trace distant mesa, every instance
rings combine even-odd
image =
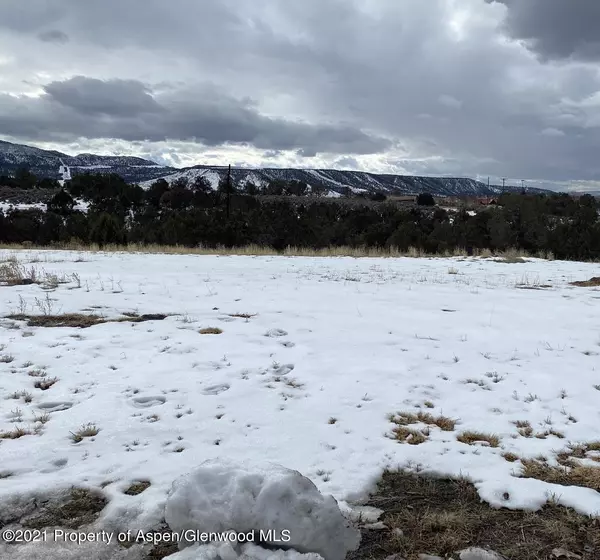
[[[347,195],[415,196],[421,193],[429,193],[435,196],[454,196],[493,197],[504,191],[521,191],[520,187],[489,186],[482,182],[468,178],[408,176],[328,169],[261,168],[257,169],[232,168],[232,179],[239,186],[253,185],[259,193],[265,186],[277,181],[292,182],[304,185],[309,193],[319,191],[327,196],[336,197]],[[102,156],[91,154],[82,154],[71,156],[55,151],[49,151],[29,146],[0,141],[0,175],[10,175],[20,168],[26,167],[39,178],[47,177],[63,182],[80,173],[116,173],[131,183],[136,183],[147,188],[157,179],[164,178],[169,184],[181,179],[191,182],[203,177],[215,190],[227,172],[227,166],[207,166],[201,165],[180,169],[160,165],[153,161],[131,156]],[[545,192],[541,189],[526,187],[526,192]]]

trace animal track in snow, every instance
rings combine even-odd
[[[274,338],[286,336],[288,335],[287,331],[286,331],[282,329],[271,329],[264,335],[267,337]]]
[[[278,376],[281,376],[286,375],[292,371],[293,371],[295,367],[294,364],[285,364],[273,369],[273,373]]]
[[[217,395],[230,389],[230,385],[226,383],[222,384],[220,384],[211,386],[204,389],[202,392],[205,395],[213,395],[211,396]]]
[[[166,400],[165,396],[148,396],[146,397],[137,397],[132,400],[133,405],[138,408],[148,408],[165,404]]]
[[[55,412],[62,411],[70,409],[73,405],[73,402],[63,401],[61,402],[51,402],[41,403],[37,405],[39,409],[44,410],[48,412]]]

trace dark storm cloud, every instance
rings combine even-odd
[[[56,30],[49,30],[38,34],[38,38],[43,42],[60,44],[64,44],[68,43],[69,39],[68,35],[62,31]]]
[[[507,27],[512,36],[530,42],[533,49],[544,57],[553,58],[566,58],[571,57],[592,60],[600,60],[600,1],[596,0],[486,0],[501,2],[508,7]]]
[[[66,141],[78,138],[115,138],[131,141],[193,140],[209,146],[232,144],[245,144],[268,150],[301,150],[314,155],[323,152],[364,154],[386,150],[390,141],[379,137],[370,136],[351,126],[322,124],[314,125],[263,116],[249,99],[239,100],[211,87],[164,93],[156,99],[149,88],[136,80],[113,80],[105,81],[78,76],[62,82],[52,82],[44,87],[45,94],[38,98],[0,95],[0,130],[11,136],[42,140]]]

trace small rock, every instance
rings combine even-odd
[[[430,555],[426,554],[419,554],[418,556],[419,560],[443,560],[441,557],[437,556]]]
[[[580,555],[570,552],[563,548],[555,548],[552,552],[552,557],[558,559],[562,559],[579,560],[582,558]]]
[[[392,554],[385,558],[385,560],[406,560],[399,554]]]
[[[404,535],[403,531],[399,528],[396,528],[392,530],[392,534],[397,537],[403,537]]]
[[[363,527],[363,529],[368,530],[384,530],[389,528],[384,523],[380,521],[378,522],[366,524]]]
[[[505,557],[493,551],[476,547],[472,547],[464,550],[458,553],[460,560],[506,560]]]

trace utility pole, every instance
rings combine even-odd
[[[505,187],[506,178],[503,177],[502,179],[503,185],[503,189],[504,191]]]
[[[230,214],[230,205],[231,183],[231,165],[229,165],[228,170],[226,189],[226,203],[227,207],[226,212],[227,219],[229,222]]]
[[[524,181],[525,180],[521,179],[522,189],[524,189]]]

